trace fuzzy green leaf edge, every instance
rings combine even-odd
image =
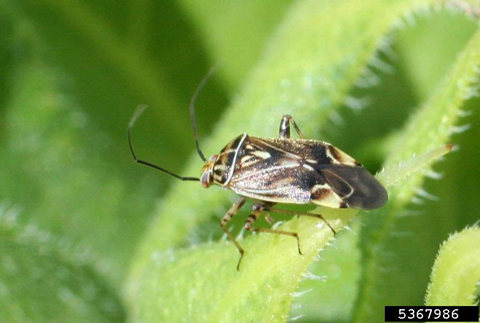
[[[444,242],[440,248],[434,265],[432,269],[431,280],[427,291],[426,300],[426,305],[431,306],[458,306],[462,305],[467,306],[471,306],[478,305],[478,288],[480,280],[480,239],[480,228],[476,225],[475,227],[467,228],[458,233],[451,235],[448,240]]]

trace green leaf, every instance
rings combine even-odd
[[[0,185],[2,200],[22,208],[24,215],[20,221],[24,223],[34,222],[57,238],[65,238],[88,251],[92,267],[96,267],[112,284],[117,286],[125,272],[129,256],[133,252],[135,239],[143,227],[142,222],[131,220],[137,211],[148,212],[149,207],[142,206],[142,201],[153,200],[153,190],[144,184],[138,186],[138,192],[127,193],[127,184],[122,179],[120,170],[102,160],[101,156],[105,152],[108,141],[104,133],[90,123],[84,111],[62,92],[59,82],[62,78],[62,74],[37,61],[18,64],[12,76],[12,95],[5,118],[5,129],[9,137],[8,144],[1,147],[2,155],[2,168],[10,170],[3,175]],[[84,203],[87,196],[89,203]]]
[[[57,241],[34,225],[22,226],[17,221],[19,211],[0,204],[0,293],[1,297],[0,308],[2,315],[2,320],[6,322],[42,322],[47,321],[80,322],[120,322],[125,316],[119,298],[106,286],[104,280],[78,257],[76,258],[58,251],[65,248],[64,241]]]
[[[140,104],[147,104],[156,108],[149,111],[150,117],[142,123],[148,134],[148,142],[153,138],[174,137],[175,143],[171,140],[161,140],[161,148],[145,144],[144,150],[151,158],[161,160],[164,165],[174,167],[190,152],[182,147],[191,147],[191,131],[188,122],[183,122],[189,116],[186,108],[196,86],[211,65],[206,59],[202,47],[192,27],[174,2],[132,1],[110,3],[110,1],[56,1],[42,0],[33,2],[21,0],[6,2],[4,6],[19,21],[30,28],[29,32],[34,34],[41,45],[35,48],[42,60],[52,66],[57,66],[68,73],[70,85],[67,89],[76,95],[78,101],[92,119],[100,123],[107,136],[119,141],[125,137],[125,126],[134,108]],[[202,100],[209,108],[211,115],[199,115],[199,121],[214,121],[226,102],[221,88],[217,86],[215,92],[207,90],[202,95]],[[108,160],[124,166],[131,161],[126,158],[118,159],[119,155],[127,156],[121,144],[109,146]],[[145,137],[140,137],[139,144],[147,141]]]
[[[368,224],[362,232],[363,267],[363,275],[355,313],[355,322],[369,322],[381,320],[384,314],[377,310],[385,305],[404,304],[407,300],[408,293],[401,288],[412,289],[401,285],[403,281],[408,281],[414,285],[425,286],[424,275],[412,275],[412,272],[398,270],[413,256],[423,259],[419,256],[427,249],[417,248],[422,243],[415,240],[425,239],[420,234],[416,236],[412,235],[409,242],[399,241],[396,232],[404,232],[402,227],[405,215],[412,209],[408,206],[417,199],[431,196],[421,189],[425,174],[420,173],[390,190],[391,198],[387,206],[382,210],[372,212],[368,219]],[[457,58],[452,68],[433,93],[428,101],[414,114],[404,130],[389,143],[389,154],[386,163],[391,164],[397,163],[416,152],[428,150],[440,145],[448,143],[456,130],[455,126],[460,118],[464,101],[469,98],[477,86],[480,62],[480,34],[478,30],[470,40],[465,49]],[[403,256],[393,257],[387,250],[396,250],[402,252],[411,251]],[[391,268],[397,271],[395,275],[390,275],[389,270],[384,268]],[[392,296],[391,289],[397,285],[397,292]],[[414,270],[419,270],[423,268],[418,263]]]
[[[154,145],[141,145],[142,141],[166,137],[164,132],[158,136],[158,129],[168,129],[184,117],[174,113],[183,105],[187,106],[190,95],[198,80],[193,79],[173,87],[186,89],[182,95],[169,90],[166,84],[178,70],[155,74],[157,69],[162,70],[163,62],[173,60],[182,49],[177,45],[173,53],[163,51],[159,59],[143,60],[137,58],[155,52],[147,50],[139,35],[118,34],[111,24],[121,22],[122,13],[120,6],[114,12],[104,3],[81,3],[73,10],[65,9],[64,4],[50,1],[27,2],[5,1],[0,4],[0,12],[6,19],[2,21],[2,66],[0,100],[5,103],[2,107],[2,131],[9,141],[2,141],[2,169],[8,169],[0,182],[2,199],[21,207],[25,215],[23,221],[32,219],[52,235],[62,237],[90,251],[92,264],[118,289],[139,236],[145,227],[158,195],[166,188],[167,182],[159,182],[135,166],[128,151],[125,136],[126,124],[131,113],[139,103],[169,105],[167,127],[158,126],[166,120],[158,109],[150,109],[159,115],[142,124],[148,131],[135,133],[136,143],[143,148],[140,152],[152,158],[158,157],[168,167],[181,161],[189,150],[181,148],[178,153],[165,154]],[[175,151],[183,139],[190,146],[190,126],[186,123],[175,132],[176,145],[168,139],[165,149]],[[150,30],[143,41],[161,47],[167,40],[156,42],[154,32]],[[199,48],[191,45],[188,34],[183,41],[194,55]],[[200,66],[196,59],[199,80],[208,66]],[[175,21],[176,14],[171,4],[166,6]],[[186,28],[184,22],[177,22],[179,34]],[[214,107],[218,99],[207,99],[207,103]],[[175,103],[177,95],[185,97],[184,102]],[[127,36],[134,44],[125,47]],[[214,95],[223,100],[219,88]]]
[[[150,296],[139,300],[141,307],[136,319],[148,321],[162,320],[179,321],[187,317],[200,321],[236,321],[240,318],[244,321],[283,321],[287,318],[292,298],[295,294],[296,284],[302,278],[302,274],[318,253],[319,246],[324,245],[332,234],[324,225],[312,219],[290,221],[281,229],[302,232],[302,248],[303,256],[298,256],[295,240],[281,237],[272,238],[267,235],[261,235],[241,241],[242,245],[247,251],[239,272],[235,270],[238,254],[228,242],[212,243],[178,251],[172,250],[160,251],[152,255],[152,269],[136,287]],[[356,211],[348,211],[335,219],[335,223],[348,220]],[[269,268],[267,273],[258,271]]]
[[[480,244],[480,229],[473,226],[451,236],[448,240],[443,243],[440,249],[432,270],[431,279],[427,292],[426,299],[426,305],[432,306],[447,305],[469,305],[471,306],[478,305],[478,284],[480,280],[480,251],[478,247]]]
[[[279,22],[291,4],[291,0],[280,0],[259,1],[251,0],[218,2],[214,0],[200,1],[190,0],[179,1],[185,11],[196,24],[198,30],[213,61],[219,61],[221,68],[218,72],[229,86],[235,91],[245,80],[253,64],[258,61],[260,55],[264,49],[265,42]]]

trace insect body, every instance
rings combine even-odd
[[[320,214],[292,211],[274,208],[274,204],[314,204],[334,208],[374,209],[383,206],[388,199],[386,190],[360,163],[339,149],[325,142],[305,139],[291,115],[284,115],[281,121],[278,139],[271,139],[252,137],[244,133],[231,141],[216,155],[207,160],[200,148],[196,127],[194,103],[199,93],[214,69],[211,69],[195,92],[190,104],[190,114],[197,152],[204,162],[201,177],[183,177],[154,164],[137,158],[132,146],[130,131],[139,116],[147,106],[139,106],[129,122],[127,133],[130,150],[135,162],[160,170],[184,181],[200,181],[203,187],[207,188],[213,184],[232,190],[240,196],[221,220],[221,227],[238,249],[241,255],[237,266],[238,270],[244,254],[244,250],[227,227],[228,223],[244,204],[248,197],[258,201],[252,208],[251,212],[244,225],[245,229],[256,232],[263,232],[291,236],[296,239],[299,254],[301,254],[300,239],[296,232],[254,227],[254,223],[262,214],[271,225],[273,221],[269,214],[274,213],[315,217],[324,221],[335,235],[335,231]],[[291,123],[301,139],[292,139],[290,135],[290,125]]]
[[[233,140],[217,155],[212,156],[204,165],[200,183],[205,187],[209,187],[212,183],[231,189],[239,195],[268,202],[277,203],[303,204],[310,203],[335,208],[375,209],[382,206],[387,200],[386,192],[382,185],[359,163],[337,148],[325,142],[303,139],[291,139],[280,133],[280,139],[270,139],[251,137],[246,134],[241,135]],[[293,119],[288,115],[283,117],[282,124]]]
[[[335,234],[334,229],[324,220],[320,214],[291,211],[273,208],[273,204],[313,204],[335,208],[373,209],[383,206],[388,199],[386,190],[360,163],[339,149],[325,142],[306,139],[290,114],[282,117],[278,139],[269,139],[254,137],[244,134],[238,136],[225,146],[219,153],[206,160],[195,139],[200,157],[205,161],[200,178],[179,176],[151,163],[137,159],[130,142],[130,130],[139,112],[132,119],[127,133],[132,154],[136,162],[164,171],[182,180],[200,181],[203,187],[207,188],[213,184],[232,190],[240,196],[221,220],[221,227],[236,246],[241,255],[237,268],[238,270],[245,251],[229,230],[227,224],[243,205],[248,197],[260,201],[252,206],[252,212],[243,226],[249,231],[264,232],[291,236],[297,239],[298,251],[301,255],[300,240],[296,232],[253,227],[254,222],[263,214],[268,222],[273,223],[269,213],[280,213],[316,217],[323,220]],[[301,139],[290,138],[290,124],[291,122]],[[193,109],[191,104],[192,119],[195,138],[197,138]]]

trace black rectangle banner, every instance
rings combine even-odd
[[[388,322],[479,322],[479,306],[385,306],[385,321]]]

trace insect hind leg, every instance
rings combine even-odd
[[[280,124],[279,133],[279,137],[282,139],[288,139],[291,137],[290,128],[290,123],[292,123],[296,131],[300,138],[304,138],[303,134],[297,125],[295,121],[292,116],[291,116],[287,114],[282,117],[282,119]]]
[[[295,238],[297,242],[298,254],[302,255],[300,244],[300,240],[298,234],[295,232],[288,231],[278,230],[263,228],[254,228],[253,225],[255,221],[259,218],[262,212],[269,212],[273,204],[265,202],[261,202],[256,204],[252,207],[252,212],[245,222],[244,227],[248,230],[252,232],[262,232],[290,236]],[[270,222],[270,218],[267,214],[267,221]]]
[[[240,253],[240,258],[237,265],[237,270],[239,271],[240,266],[242,259],[244,255],[244,250],[238,242],[231,232],[227,227],[228,222],[232,219],[235,214],[239,211],[244,204],[247,198],[241,197],[234,203],[223,217],[221,220],[221,226],[223,230],[227,235],[232,242],[233,242]]]

